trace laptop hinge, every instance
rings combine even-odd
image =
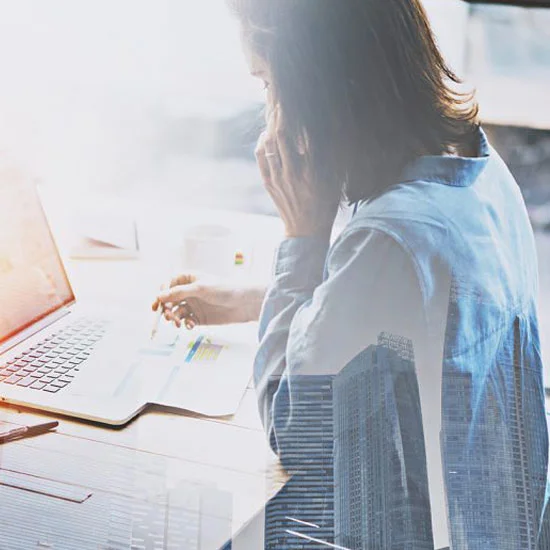
[[[62,318],[69,314],[71,310],[69,306],[66,306],[49,315],[20,332],[2,344],[0,344],[0,355],[1,355],[13,348],[25,340],[31,337]]]

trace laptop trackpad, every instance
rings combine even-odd
[[[69,393],[91,397],[100,397],[113,396],[118,388],[124,381],[132,367],[139,359],[136,346],[131,335],[126,331],[117,328],[109,331],[99,343],[93,353],[81,367],[81,373],[69,387]]]
[[[171,369],[167,362],[178,347],[173,333],[168,333],[165,338],[158,338],[153,342],[147,341],[132,327],[119,325],[112,327],[99,344],[82,369],[82,374],[71,385],[70,393],[83,394],[92,397],[131,397],[132,401],[151,402],[159,394],[170,374]]]

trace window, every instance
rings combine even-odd
[[[205,156],[223,149],[218,135],[228,120],[255,107],[264,100],[261,85],[250,78],[240,47],[238,26],[223,0],[214,2],[170,0],[119,0],[112,2],[57,0],[23,0],[15,2],[0,1],[0,68],[2,75],[0,94],[0,150],[8,151],[47,185],[67,193],[100,192],[128,196],[173,193],[199,197],[201,192],[209,194],[204,203],[221,193],[232,194],[235,180],[246,189],[258,183],[256,171],[231,156],[219,170]]]

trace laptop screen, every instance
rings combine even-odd
[[[74,301],[74,296],[54,241],[34,183],[21,175],[15,169],[2,165],[0,169],[0,344],[50,314]]]

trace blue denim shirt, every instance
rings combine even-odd
[[[273,281],[265,300],[260,323],[260,346],[255,365],[255,379],[261,415],[274,451],[303,484],[316,450],[315,437],[332,443],[331,465],[315,478],[330,486],[322,513],[332,515],[333,542],[344,548],[385,548],[431,549],[449,546],[455,550],[529,550],[550,548],[542,523],[548,464],[548,442],[536,304],[537,264],[533,235],[519,187],[480,129],[478,158],[423,156],[406,168],[400,182],[373,200],[362,203],[353,219],[332,245],[318,237],[287,239],[277,252]],[[331,418],[326,415],[326,402],[318,391],[304,390],[303,379],[320,380],[332,379]],[[300,419],[306,415],[323,427],[320,433]]]

